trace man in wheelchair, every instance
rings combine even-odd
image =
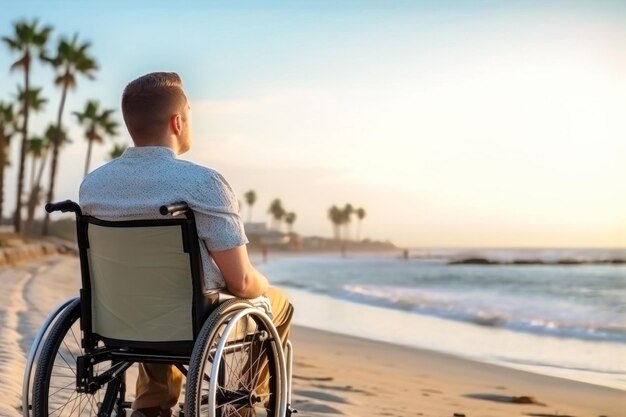
[[[122,108],[124,120],[135,146],[127,149],[123,155],[89,174],[82,183],[80,189],[80,206],[85,215],[103,222],[130,222],[163,219],[159,209],[163,204],[185,202],[195,220],[201,261],[201,275],[206,289],[225,289],[236,298],[255,299],[265,295],[271,306],[271,318],[283,347],[287,342],[293,307],[283,292],[269,285],[267,278],[251,265],[246,248],[247,240],[239,213],[237,197],[225,179],[215,170],[178,159],[177,156],[189,150],[192,142],[190,105],[182,88],[181,78],[175,73],[158,72],[142,76],[127,85],[122,96]],[[163,359],[156,362],[140,362],[132,417],[169,417],[181,394],[184,366],[167,363]],[[269,389],[268,363],[276,359],[254,359],[252,352],[248,352],[248,359],[240,359],[238,374],[256,368],[258,385],[245,391],[242,382],[226,391],[225,385],[217,387],[221,410],[213,410],[207,415],[229,415],[226,411],[230,406],[233,415],[255,415],[255,406],[267,407],[266,393]],[[218,344],[197,354],[212,362],[220,352]],[[207,371],[202,371],[193,382],[188,375],[186,390],[190,390],[190,384],[202,385],[204,379],[210,379]],[[252,336],[244,330],[242,340],[258,337],[258,342],[272,335],[269,331],[258,332],[259,336]],[[206,393],[194,396],[196,402],[206,402]],[[237,326],[246,326],[252,319],[239,319]],[[220,333],[228,331],[225,320],[220,329],[210,331]],[[151,295],[157,304],[167,297],[167,289],[164,297]],[[278,415],[278,407],[272,405],[269,414]],[[238,349],[227,344],[223,351]],[[220,363],[228,374],[229,364]],[[91,223],[92,234],[98,229]],[[245,398],[243,404],[240,399],[242,391]],[[231,333],[242,332],[236,327]],[[90,268],[101,268],[94,263]],[[193,416],[195,411],[185,409]],[[96,251],[92,242],[90,250]]]

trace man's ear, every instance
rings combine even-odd
[[[180,114],[176,114],[171,117],[170,122],[171,128],[173,132],[177,136],[181,134],[182,130],[182,118]]]

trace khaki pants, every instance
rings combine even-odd
[[[163,409],[170,409],[176,405],[182,389],[183,374],[174,366],[165,364],[147,364],[139,364],[139,375],[136,384],[136,397],[132,407],[134,410],[159,406]],[[273,321],[284,347],[288,337],[293,308],[283,291],[270,286],[267,293],[272,309]],[[260,380],[264,380],[267,372],[267,367],[261,371]]]

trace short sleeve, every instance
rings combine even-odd
[[[209,251],[214,252],[226,250],[241,246],[248,243],[243,223],[239,214],[239,202],[231,187],[221,174],[209,169],[201,184],[197,184],[193,192],[194,196],[193,209],[196,214],[196,222],[199,238],[204,241]]]

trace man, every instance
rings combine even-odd
[[[272,306],[273,320],[284,343],[287,338],[293,309],[283,292],[269,286],[267,279],[251,265],[246,248],[248,242],[238,211],[238,201],[234,192],[224,178],[215,170],[177,159],[176,156],[188,151],[191,145],[191,122],[190,107],[179,76],[175,73],[158,72],[145,75],[129,83],[122,94],[122,109],[124,120],[135,146],[127,149],[122,156],[94,171],[85,178],[80,188],[80,204],[85,214],[106,220],[125,220],[162,218],[157,209],[164,204],[185,200],[194,212],[199,236],[204,276],[208,288],[226,288],[237,297],[254,298],[266,294]],[[182,375],[175,366],[159,364],[141,364],[136,387],[136,396],[131,417],[169,417],[181,391]]]

